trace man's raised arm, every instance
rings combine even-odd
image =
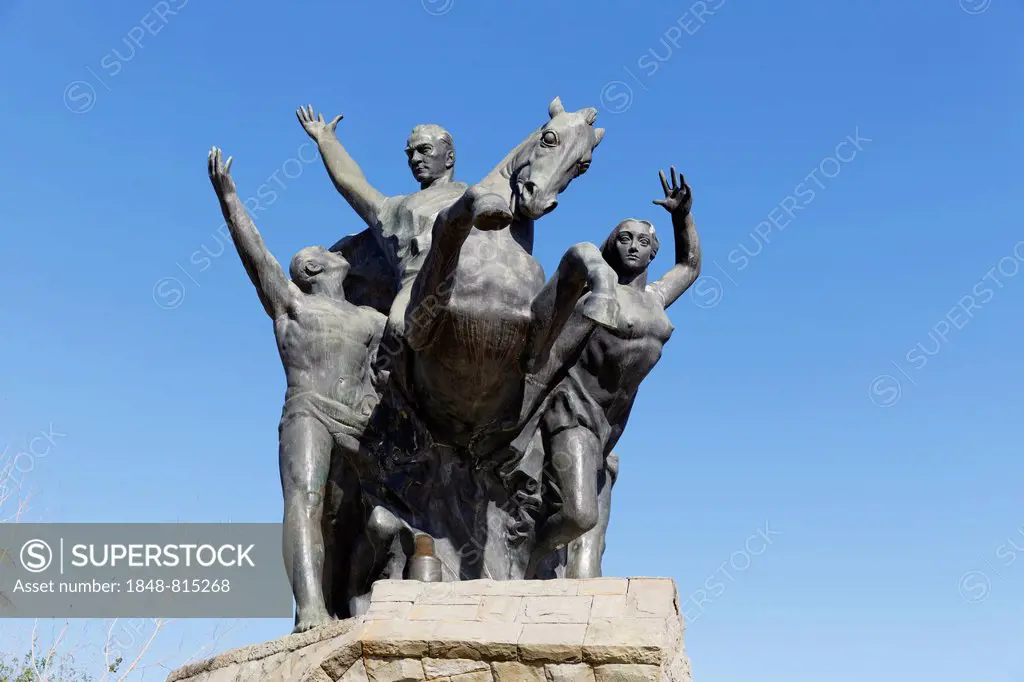
[[[213,147],[208,158],[208,169],[210,178],[218,197],[224,217],[241,260],[253,284],[268,315],[274,319],[287,312],[295,300],[296,288],[285,274],[279,263],[268,250],[238,195],[230,173],[231,157],[223,164],[221,150]]]
[[[317,144],[323,161],[331,180],[344,198],[369,227],[374,227],[377,223],[379,213],[386,197],[370,185],[363,172],[341,144],[336,135],[336,126],[343,116],[339,115],[329,122],[325,122],[323,115],[315,115],[312,106],[296,110],[297,116],[305,131]]]

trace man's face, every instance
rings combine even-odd
[[[454,162],[453,155],[444,141],[433,136],[424,134],[415,134],[409,138],[406,149],[409,166],[416,180],[422,184],[430,184],[443,176],[452,166]]]
[[[305,280],[311,284],[318,282],[319,286],[334,289],[341,286],[349,270],[349,262],[339,254],[331,252],[321,247],[307,247],[299,252],[296,257],[298,261]]]
[[[651,230],[646,224],[631,221],[624,224],[618,231],[615,241],[615,247],[622,268],[629,274],[638,274],[647,268],[653,257],[653,242]]]

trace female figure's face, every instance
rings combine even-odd
[[[617,254],[620,267],[614,268],[621,274],[638,275],[647,269],[654,255],[654,241],[651,226],[637,221],[627,221],[619,227],[615,238],[614,247]]]

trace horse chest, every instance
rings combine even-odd
[[[464,254],[460,261],[452,298],[452,312],[466,312],[468,307],[484,310],[507,309],[510,317],[528,316],[534,298],[544,285],[544,273],[538,263],[528,254],[500,245],[496,249],[485,244]]]

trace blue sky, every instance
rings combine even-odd
[[[306,102],[328,114],[345,113],[338,134],[378,188],[390,195],[414,189],[401,150],[414,123],[440,122],[456,137],[458,178],[474,182],[544,118],[556,94],[570,110],[594,105],[607,132],[589,170],[538,225],[536,255],[549,273],[568,245],[601,239],[624,216],[647,218],[662,228],[663,249],[651,268],[659,276],[672,262],[668,215],[649,201],[659,196],[658,169],[677,164],[693,187],[707,276],[669,311],[677,331],[644,387],[618,451],[622,460],[605,563],[606,575],[672,575],[690,601],[687,646],[701,682],[747,679],[794,682],[925,679],[1000,682],[1020,679],[1024,561],[1007,553],[1008,539],[1024,548],[1019,442],[1024,244],[1020,244],[1024,3],[1017,0],[794,1],[778,3],[707,0],[705,14],[689,1],[508,3],[450,0],[361,3],[168,0],[156,14],[151,0],[112,3],[14,2],[0,7],[0,55],[5,63],[0,216],[5,331],[0,340],[0,440],[10,457],[48,428],[64,435],[22,475],[33,521],[279,521],[276,427],[284,385],[271,327],[237,258],[217,232],[222,221],[205,170],[206,152],[214,143],[235,157],[234,174],[243,197],[275,178],[278,192],[254,218],[280,261],[307,244],[328,244],[361,226],[310,155],[293,110]],[[220,648],[267,640],[288,630],[288,620],[241,623]],[[173,662],[180,638],[202,638],[210,622],[179,622],[159,653]],[[743,546],[767,525],[773,541],[754,557]]]

